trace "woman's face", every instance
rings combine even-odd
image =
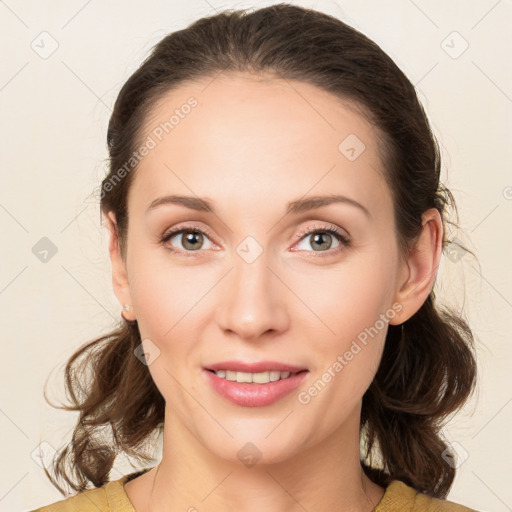
[[[149,370],[166,403],[166,422],[171,421],[174,432],[186,432],[209,451],[233,462],[248,454],[260,458],[260,463],[284,461],[332,436],[359,429],[361,398],[373,379],[381,358],[388,322],[398,323],[396,313],[402,308],[394,299],[404,276],[394,231],[392,196],[384,180],[376,130],[366,119],[325,91],[306,83],[241,75],[228,75],[182,86],[166,95],[149,115],[140,139],[144,146],[128,199],[127,287],[121,300],[132,304],[149,360]],[[232,384],[207,369],[227,361],[251,363],[270,361],[306,370],[294,378],[294,384]],[[320,206],[306,199],[333,196],[349,198]],[[191,199],[179,203],[161,200],[167,196],[186,196]],[[161,242],[170,230],[192,230],[172,236]],[[230,398],[218,391],[227,388]]]

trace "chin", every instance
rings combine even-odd
[[[272,426],[266,429],[262,432],[248,432],[243,436],[239,433],[245,430],[237,430],[234,438],[225,439],[225,435],[220,443],[218,438],[211,443],[207,442],[205,446],[209,451],[218,457],[232,463],[236,463],[249,468],[255,465],[266,465],[283,463],[294,457],[301,448],[302,444],[301,440],[292,437],[283,431],[278,433],[276,426],[276,421],[267,423]]]

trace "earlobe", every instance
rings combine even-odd
[[[443,229],[441,216],[436,208],[432,208],[424,212],[422,219],[422,231],[415,245],[411,250],[405,262],[408,277],[396,293],[395,300],[402,305],[402,309],[390,323],[398,325],[404,322],[418,311],[428,297],[433,287],[439,266],[442,252]]]
[[[106,214],[105,220],[109,233],[109,243],[108,245],[112,268],[112,280],[114,292],[123,309],[122,316],[127,320],[135,320],[135,314],[131,306],[128,310],[123,306],[132,304],[128,277],[125,262],[122,256],[118,236],[117,224],[114,212],[111,211]]]

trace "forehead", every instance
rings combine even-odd
[[[152,148],[139,163],[132,189],[137,191],[132,202],[148,204],[167,187],[165,192],[195,194],[202,196],[216,194],[221,202],[223,198],[243,197],[242,203],[247,207],[253,202],[261,204],[261,198],[270,193],[275,200],[294,198],[310,193],[345,193],[371,205],[390,201],[383,177],[382,148],[379,130],[364,116],[358,105],[346,99],[341,99],[311,84],[263,75],[230,74],[183,84],[163,96],[150,111],[140,132],[139,141],[151,141]]]

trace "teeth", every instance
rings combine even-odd
[[[291,375],[295,375],[288,372],[283,372],[275,371],[255,373],[241,372],[226,370],[219,370],[214,373],[219,377],[224,378],[231,381],[243,383],[254,383],[263,384],[287,378]]]

